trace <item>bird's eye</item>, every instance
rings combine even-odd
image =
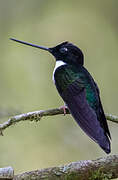
[[[68,50],[68,49],[64,47],[65,48],[61,48],[60,51],[62,54],[66,54]]]

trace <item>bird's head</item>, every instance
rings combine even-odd
[[[50,53],[56,58],[56,61],[61,60],[64,62],[66,62],[68,64],[74,64],[79,65],[77,64],[82,65],[83,65],[84,61],[84,57],[82,51],[76,46],[71,43],[70,43],[66,41],[67,42],[64,42],[52,48],[49,48]]]

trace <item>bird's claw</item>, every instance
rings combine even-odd
[[[66,113],[67,108],[68,109],[66,105],[62,106],[58,109],[63,110],[64,114],[65,117]]]

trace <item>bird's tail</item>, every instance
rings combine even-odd
[[[108,154],[111,152],[111,147],[109,138],[105,135],[103,139],[100,140],[102,141],[97,142],[102,149]]]

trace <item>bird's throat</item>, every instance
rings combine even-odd
[[[61,60],[57,60],[59,61],[56,61],[55,67],[53,71],[53,78],[52,78],[54,83],[55,83],[54,76],[56,69],[60,67],[61,66],[66,65],[66,63]]]

